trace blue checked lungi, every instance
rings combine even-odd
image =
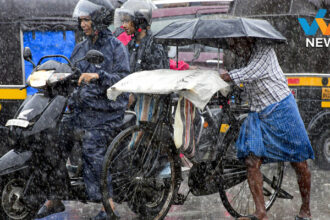
[[[249,154],[254,154],[255,156],[263,158],[263,163],[283,161],[292,162],[301,162],[310,159],[314,159],[314,153],[294,98],[292,93],[281,101],[270,105],[260,112],[251,112],[242,124],[237,142],[236,143],[238,158],[242,159],[246,158]]]

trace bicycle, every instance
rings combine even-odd
[[[175,148],[172,136],[173,112],[174,103],[171,95],[162,95],[159,100],[163,107],[158,118],[153,122],[142,122],[123,131],[115,138],[108,149],[103,163],[102,182],[103,203],[110,217],[113,211],[110,207],[108,201],[108,188],[107,177],[111,172],[114,195],[113,200],[119,204],[117,210],[123,210],[126,216],[134,216],[133,212],[145,219],[164,219],[172,204],[184,204],[190,191],[196,196],[208,195],[218,192],[225,208],[233,217],[245,216],[254,212],[254,205],[247,181],[247,173],[245,164],[236,157],[235,142],[239,133],[240,126],[249,110],[240,104],[240,94],[237,89],[233,89],[231,93],[226,97],[219,95],[217,99],[217,104],[222,106],[223,109],[206,107],[206,111],[198,114],[212,129],[211,136],[205,139],[210,143],[206,146],[216,152],[206,158],[200,157],[192,161],[193,165],[189,172],[189,191],[187,195],[178,194],[178,189],[182,180],[181,164],[179,156],[180,150]],[[264,186],[263,190],[265,198],[266,209],[269,210],[278,196],[292,200],[292,196],[281,188],[284,170],[284,163],[263,164],[260,170],[263,174]],[[224,136],[219,134],[227,120],[229,124]],[[165,164],[169,164],[170,172],[164,173]],[[201,144],[196,147],[197,154],[202,151]],[[229,104],[233,96],[235,96],[235,105]]]

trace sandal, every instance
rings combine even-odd
[[[259,220],[256,216],[252,215],[247,215],[249,216],[243,216],[235,219],[238,220],[240,219],[238,218],[249,218],[251,220]],[[297,219],[300,220],[306,220],[304,219]]]
[[[296,217],[295,215],[295,220],[312,220],[311,217],[300,217],[297,215]]]

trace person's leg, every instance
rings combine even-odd
[[[66,197],[68,193],[68,189],[69,187],[70,181],[68,173],[66,166],[67,160],[71,152],[74,145],[74,131],[76,130],[75,121],[76,119],[74,115],[68,114],[63,117],[59,129],[59,137],[55,151],[52,157],[56,157],[58,161],[53,171],[52,180],[53,184],[51,184],[50,195],[50,199],[58,200],[59,197],[61,199]]]
[[[291,164],[295,171],[297,176],[297,180],[301,196],[302,202],[302,204],[299,213],[298,217],[311,217],[310,204],[310,199],[311,179],[311,174],[308,168],[307,160],[303,162],[299,162],[299,163],[292,162]]]
[[[48,177],[50,184],[48,191],[48,198],[44,204],[39,210],[36,216],[38,218],[42,218],[51,214],[64,211],[65,207],[61,201],[68,193],[69,182],[69,178],[66,167],[66,161],[73,145],[72,138],[72,132],[74,129],[74,125],[72,121],[72,117],[68,116],[62,119],[59,130],[59,138],[57,143],[56,148],[48,150],[45,154],[49,161],[53,161],[52,163],[53,169],[48,173]]]
[[[103,131],[94,129],[96,130],[87,130],[84,135],[82,152],[83,156],[83,162],[84,170],[83,168],[84,180],[86,189],[89,199],[98,202],[102,202],[102,196],[100,188],[101,175],[102,167],[103,160],[105,155],[109,140],[113,136],[112,132]],[[104,207],[102,207],[101,211],[93,218],[98,220],[105,219],[107,216],[105,212]],[[112,199],[112,187],[110,183],[109,189],[109,193],[110,197],[109,200],[111,208],[115,211],[115,207],[114,203]],[[111,182],[111,177],[109,174],[108,182]]]
[[[107,134],[98,130],[86,130],[83,139],[82,153],[83,165],[83,175],[87,193],[90,200],[95,201],[102,201],[102,196],[100,190],[100,184],[102,165],[104,156],[106,151],[107,143]]]
[[[253,155],[249,155],[245,160],[245,162],[247,166],[247,174],[248,182],[253,199],[255,203],[256,209],[256,213],[255,211],[254,216],[261,220],[268,220],[268,218],[266,212],[264,199],[263,190],[263,178],[262,174],[260,170],[260,167],[262,163],[262,159]],[[251,218],[242,217],[238,219],[241,220],[247,220]]]

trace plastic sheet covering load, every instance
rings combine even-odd
[[[159,70],[154,70],[137,72],[129,75],[115,84],[107,90],[108,99],[115,100],[117,96],[124,92],[150,94],[163,94],[176,93],[192,102],[196,107],[202,110],[206,105],[214,94],[218,91],[224,96],[226,96],[230,90],[230,85],[221,79],[217,71],[209,70],[191,70],[181,71],[166,69]]]

